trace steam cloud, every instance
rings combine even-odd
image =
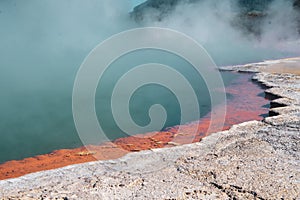
[[[185,3],[188,1],[180,1],[175,7],[170,4],[165,4],[163,8],[157,9],[153,8],[143,9],[142,19],[140,23],[146,26],[157,26],[173,28],[191,36],[200,42],[208,51],[219,65],[245,63],[267,59],[295,56],[300,54],[300,42],[299,38],[297,18],[300,12],[293,7],[293,1],[276,0],[272,1],[261,11],[249,8],[246,10],[239,5],[237,0],[202,0],[191,3]],[[162,15],[161,10],[169,12]]]
[[[43,1],[37,0],[0,0],[0,89],[1,93],[0,108],[0,128],[1,132],[0,147],[0,163],[8,159],[16,159],[49,152],[55,149],[77,147],[81,145],[74,126],[71,102],[73,84],[78,68],[88,53],[99,43],[111,35],[135,26],[128,14],[131,8],[130,2],[121,0],[91,0],[87,1],[77,0],[47,0]]]

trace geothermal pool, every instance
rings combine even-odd
[[[114,0],[92,1],[86,2],[74,0],[71,5],[69,1],[48,0],[43,2],[36,0],[25,1],[11,0],[2,0],[0,4],[0,41],[0,89],[1,93],[0,106],[0,163],[10,160],[23,158],[48,153],[56,149],[81,147],[82,144],[76,132],[72,114],[72,91],[76,73],[84,59],[95,46],[112,35],[131,28],[150,26],[157,26],[171,28],[184,33],[192,37],[204,46],[215,62],[219,65],[241,64],[269,59],[286,57],[299,54],[299,43],[293,42],[299,39],[298,35],[291,32],[296,30],[294,25],[293,14],[279,15],[288,12],[293,8],[288,4],[271,7],[269,16],[262,24],[262,34],[258,39],[250,33],[246,33],[231,26],[235,15],[227,0],[220,4],[200,4],[196,6],[182,5],[182,9],[175,9],[174,13],[160,22],[150,21],[146,23],[137,23],[130,17],[129,13],[132,9],[130,2]],[[159,51],[148,50],[130,54],[114,62],[103,78],[98,87],[96,95],[96,107],[97,115],[110,140],[128,136],[118,128],[112,118],[110,106],[111,91],[115,82],[128,70],[137,65],[154,62],[171,66],[189,79],[197,95],[202,118],[210,112],[211,108],[208,91],[202,78],[196,75],[189,64],[185,61],[171,54]],[[164,128],[179,124],[180,111],[178,102],[173,94],[165,88],[155,85],[148,85],[136,91],[130,102],[130,111],[136,123],[143,126],[149,123],[148,111],[150,106],[154,104],[161,104],[166,108],[168,117]],[[249,77],[239,74],[221,72],[225,86],[230,87],[231,84],[239,84],[240,76],[248,81]],[[263,105],[257,105],[258,110],[265,104],[264,97],[259,97]],[[236,99],[228,93],[228,101]],[[247,93],[248,86],[239,89]],[[197,120],[190,118],[186,122]],[[219,13],[225,14],[220,18]],[[282,12],[283,7],[286,12]]]
[[[66,83],[61,83],[61,88],[54,83],[44,88],[28,88],[21,84],[9,90],[2,88],[6,86],[0,86],[2,92],[0,120],[1,139],[0,144],[1,149],[0,162],[17,159],[48,153],[57,149],[78,147],[82,145],[75,128],[72,113],[72,85],[66,81]],[[164,128],[174,126],[180,124],[180,109],[179,104],[175,96],[168,89],[155,85],[148,85],[139,89],[132,97],[130,105],[130,110],[133,120],[142,127],[149,123],[148,111],[150,106],[154,104],[161,104],[166,109],[168,116]],[[99,121],[110,140],[114,140],[121,137],[128,136],[118,128],[111,113],[110,104],[110,95],[114,80],[118,79],[125,69],[123,66],[122,70],[114,70],[111,75],[107,75],[102,82],[100,82],[96,99],[96,108]],[[192,71],[183,70],[182,73],[190,76],[196,92],[202,116],[206,115],[211,109],[209,94],[203,79],[192,76]],[[241,75],[225,72],[221,72],[224,82],[228,86],[233,81]],[[184,63],[177,61],[177,67],[182,66]],[[199,119],[190,119],[186,122],[197,120]],[[159,130],[147,130],[150,131],[161,131]],[[117,69],[119,64],[116,64]],[[228,98],[231,98],[229,94]]]

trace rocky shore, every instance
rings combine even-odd
[[[298,74],[300,70],[300,59],[285,59],[281,60],[238,66],[223,67],[222,70],[230,70],[257,73],[252,78],[266,86],[266,94],[275,98],[271,101],[270,116],[261,121],[251,121],[236,125],[226,131],[218,132],[204,138],[201,142],[168,148],[151,150],[128,154],[118,160],[99,161],[68,166],[63,168],[30,174],[19,178],[0,181],[0,199],[300,199],[300,78]],[[279,68],[281,73],[276,73]],[[287,68],[286,72],[281,70]]]

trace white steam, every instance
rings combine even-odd
[[[278,58],[299,55],[300,51],[299,34],[298,36],[296,18],[297,14],[291,1],[275,0],[269,6],[263,13],[258,13],[263,15],[261,22],[255,21],[255,17],[249,21],[253,20],[254,28],[260,30],[260,34],[256,35],[250,31],[247,31],[243,26],[242,21],[237,21],[241,15],[240,9],[234,0],[207,0],[194,3],[181,3],[177,5],[174,11],[162,18],[162,20],[153,21],[154,16],[158,16],[157,10],[153,9],[149,9],[144,16],[143,24],[147,26],[159,26],[172,28],[183,32],[191,36],[200,42],[209,52],[219,65],[243,63],[258,61],[268,59]]]

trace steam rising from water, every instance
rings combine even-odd
[[[202,1],[196,4],[179,4],[174,11],[160,22],[150,20],[155,11],[151,10],[146,14],[150,17],[141,24],[135,23],[128,13],[131,9],[130,0],[91,0],[87,1],[77,0],[70,1],[66,0],[0,0],[0,89],[1,93],[0,106],[0,152],[0,162],[10,159],[15,159],[47,152],[60,148],[77,147],[80,143],[72,120],[71,103],[72,88],[76,73],[85,56],[99,43],[111,35],[127,29],[142,26],[156,26],[169,27],[184,32],[200,42],[208,51],[219,65],[243,63],[286,56],[299,55],[300,51],[296,26],[295,12],[292,8],[292,4],[287,1],[276,0],[269,8],[268,15],[260,25],[262,32],[259,37],[236,28],[233,24],[238,11],[236,6],[229,0],[210,0]]]
[[[77,0],[47,0],[43,1],[37,0],[0,0],[0,89],[1,93],[0,106],[0,162],[10,159],[19,159],[25,157],[48,152],[61,148],[79,147],[81,143],[76,133],[72,116],[71,98],[73,84],[77,70],[85,57],[97,44],[113,34],[135,26],[128,16],[131,5],[129,1],[111,0],[91,0],[87,1]]]
[[[245,63],[267,59],[278,58],[289,56],[300,55],[300,43],[297,24],[297,18],[299,11],[294,10],[292,1],[275,0],[269,4],[263,12],[259,12],[256,10],[249,10],[249,14],[240,8],[236,0],[203,0],[196,3],[179,3],[174,10],[162,18],[158,17],[161,13],[156,9],[145,9],[144,18],[142,24],[148,26],[156,26],[169,27],[180,31],[190,35],[197,40],[205,47],[219,65]],[[252,31],[247,30],[246,23],[252,24]],[[259,30],[259,33],[255,33],[255,30]],[[168,8],[163,9],[168,10]]]

